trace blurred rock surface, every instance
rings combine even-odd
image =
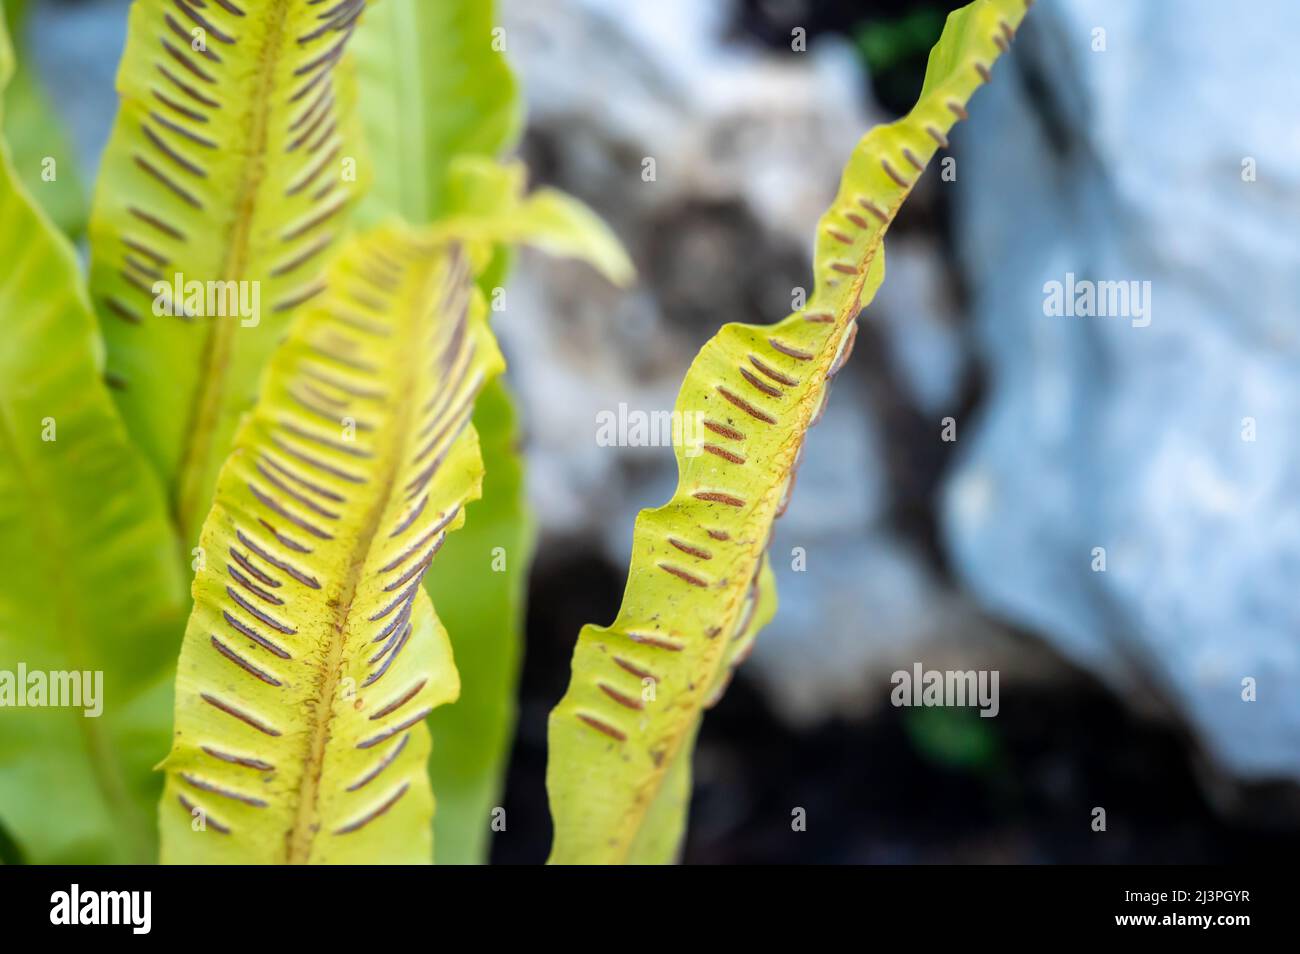
[[[979,353],[992,381],[979,415],[961,431],[961,462],[946,485],[944,521],[948,551],[962,578],[988,609],[1045,636],[1070,659],[1095,671],[1133,702],[1153,701],[1183,714],[1216,762],[1242,777],[1300,777],[1300,436],[1300,345],[1297,341],[1300,263],[1300,81],[1292,41],[1300,32],[1300,6],[1279,0],[1242,9],[1208,0],[1129,3],[1047,0],[1039,4],[961,131],[956,234],[977,323]],[[1151,324],[1143,328],[1126,319],[1045,317],[1044,282],[1065,280],[1067,271],[1082,279],[1151,281]],[[1258,702],[1243,702],[1243,678],[1257,680]],[[1106,548],[1106,572],[1092,571],[1096,546]],[[1246,159],[1256,163],[1257,181],[1242,181]],[[1243,440],[1246,417],[1255,420],[1256,440]],[[1106,50],[1093,49],[1102,29]]]

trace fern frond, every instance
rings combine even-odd
[[[240,416],[254,400],[258,376],[296,307],[321,292],[321,265],[342,233],[357,186],[354,86],[345,51],[366,0],[270,0],[135,0],[131,8],[127,43],[118,75],[119,111],[103,164],[90,222],[92,296],[108,344],[108,376],[128,425],[165,482],[187,551],[208,508],[215,480]],[[236,296],[217,305],[223,316],[201,313],[166,291],[190,282],[232,283]]]
[[[470,417],[478,390],[503,368],[465,247],[395,227],[352,242],[328,272],[325,295],[304,309],[269,365],[256,408],[241,427],[201,537],[206,563],[193,584],[195,606],[185,638],[177,680],[176,728],[161,811],[164,862],[427,863],[432,859],[432,799],[426,766],[431,741],[424,717],[459,692],[450,646],[421,582],[447,534],[463,523],[465,504],[481,491],[482,467]]]
[[[10,148],[15,169],[27,190],[65,235],[75,239],[85,230],[88,203],[73,144],[50,99],[34,64],[28,61],[23,37],[26,32],[29,4],[23,0],[7,0],[3,4],[4,19],[17,51],[13,74],[4,92],[4,136]]]
[[[807,429],[815,423],[827,398],[829,383],[851,353],[857,316],[884,278],[882,238],[900,207],[977,88],[989,79],[991,66],[1008,45],[1025,11],[1025,0],[977,0],[951,15],[930,58],[920,100],[906,117],[868,132],[849,158],[836,198],[818,224],[814,259],[815,287],[805,309],[772,326],[729,324],[701,350],[687,374],[675,408],[684,420],[701,420],[701,441],[693,447],[676,447],[680,483],[671,501],[641,513],[636,523],[630,572],[621,610],[611,626],[586,626],[578,638],[569,689],[550,717],[548,783],[555,829],[553,862],[666,861],[667,838],[656,838],[658,858],[649,858],[642,834],[663,793],[665,780],[688,753],[700,714],[735,657],[733,647],[753,639],[747,619],[773,523],[786,507]],[[653,702],[641,699],[640,687],[647,678],[656,686]]]

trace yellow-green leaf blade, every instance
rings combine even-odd
[[[134,0],[130,13],[127,43],[118,75],[119,111],[103,163],[90,224],[92,297],[108,345],[108,373],[128,425],[166,484],[187,547],[192,546],[240,413],[252,405],[259,375],[296,305],[319,291],[319,268],[342,232],[356,186],[353,82],[344,52],[365,0],[347,0],[326,6],[307,0],[248,0],[200,5],[159,0]]]
[[[687,733],[673,763],[667,770],[655,800],[651,805],[628,853],[627,862],[631,864],[669,864],[677,860],[686,828],[691,791],[692,765],[695,743],[702,721],[702,712]],[[775,579],[766,556],[757,581],[748,598],[751,602],[741,615],[745,621],[727,648],[725,664],[719,667],[705,706],[710,707],[720,699],[736,668],[748,654],[759,631],[771,620],[776,610]],[[653,685],[643,680],[643,700],[653,694]]]
[[[680,483],[670,503],[638,516],[624,602],[612,626],[583,628],[575,650],[569,689],[550,717],[548,782],[555,833],[552,862],[621,862],[632,858],[647,819],[656,808],[666,777],[690,743],[700,714],[734,657],[728,648],[733,637],[745,641],[746,617],[774,521],[785,508],[807,429],[815,422],[828,395],[828,384],[852,349],[856,317],[884,278],[883,236],[916,180],[1008,44],[1025,12],[1025,0],[978,0],[952,14],[930,59],[921,97],[908,116],[867,133],[848,160],[835,201],[818,224],[814,261],[815,287],[805,309],[772,326],[729,324],[700,351],[686,377],[675,408],[684,422],[698,424],[686,446],[676,447]],[[653,704],[634,694],[645,677],[657,684]]]
[[[167,673],[182,626],[183,585],[175,560],[161,490],[129,440],[101,378],[102,351],[71,248],[22,188],[5,147],[0,156],[0,487],[0,760],[0,820],[31,863],[140,863],[153,861],[156,838],[151,816],[159,781],[150,768],[166,749]],[[0,83],[9,76],[12,61],[6,33],[0,23]],[[64,705],[52,706],[56,684]]]
[[[324,296],[304,309],[268,368],[257,405],[240,429],[201,539],[207,563],[194,581],[195,602],[177,676],[176,731],[161,808],[164,862],[429,862],[433,857],[426,715],[459,691],[450,646],[421,583],[446,534],[464,522],[464,505],[481,491],[482,467],[470,416],[478,390],[503,368],[463,249],[394,228],[353,242],[330,269]]]

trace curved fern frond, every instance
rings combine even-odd
[[[118,83],[121,104],[97,188],[90,229],[92,297],[108,344],[108,377],[130,429],[165,481],[187,550],[192,545],[240,415],[252,404],[259,375],[295,307],[321,291],[321,263],[340,236],[356,187],[353,77],[343,54],[366,0],[134,0]]]
[[[920,100],[905,118],[870,131],[853,150],[832,206],[819,222],[815,248],[815,287],[805,309],[772,326],[729,324],[700,351],[686,377],[675,408],[684,421],[700,421],[700,442],[676,449],[680,483],[670,502],[641,513],[636,523],[630,572],[621,610],[611,626],[586,626],[578,638],[569,689],[550,717],[548,783],[555,829],[553,862],[617,862],[648,859],[637,841],[663,790],[666,778],[685,757],[700,714],[732,659],[733,639],[748,640],[746,618],[774,523],[789,499],[806,431],[819,418],[831,379],[850,355],[858,314],[884,278],[882,239],[899,208],[979,86],[989,79],[991,65],[1008,45],[1025,11],[1025,0],[978,0],[951,14],[930,57]],[[640,687],[647,678],[656,686],[653,702],[641,699]]]
[[[184,584],[176,562],[164,497],[141,454],[133,447],[102,379],[102,350],[72,248],[22,188],[6,147],[0,148],[0,568],[0,820],[30,863],[148,863],[156,857],[153,812],[160,783],[151,766],[165,752],[170,670],[183,617]],[[12,61],[4,25],[0,21],[0,86],[9,75]]]
[[[194,582],[195,607],[185,637],[177,680],[176,728],[161,811],[164,862],[427,863],[432,859],[432,799],[426,766],[431,740],[424,720],[433,708],[457,697],[458,680],[447,638],[422,587],[423,576],[447,535],[464,521],[464,505],[481,491],[482,467],[470,417],[478,390],[503,368],[465,247],[394,227],[352,242],[328,272],[325,294],[303,310],[267,369],[256,408],[241,427],[201,537],[206,563]]]

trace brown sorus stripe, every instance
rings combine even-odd
[[[348,834],[358,830],[384,814],[409,790],[409,782],[404,782],[396,792],[373,810],[354,821],[347,824],[335,830],[335,835]]]
[[[888,222],[888,215],[881,209],[867,198],[859,196],[856,200],[860,206],[883,222]]]
[[[792,347],[771,336],[768,340],[770,345],[777,351],[797,360],[804,361],[810,360],[815,356],[811,353],[807,352]]]
[[[598,687],[613,700],[626,707],[637,710],[644,710],[644,704],[642,700],[629,696],[610,686],[604,683],[597,683]]]
[[[707,443],[703,445],[703,450],[734,464],[745,464],[745,458],[717,445]]]
[[[749,360],[753,366],[769,378],[789,387],[793,387],[798,385],[798,380],[776,370],[762,361],[757,356],[750,354]]]
[[[411,699],[423,688],[428,679],[422,679],[403,694],[368,717],[371,721],[376,720],[388,715],[395,711]]]
[[[694,586],[701,587],[707,587],[708,583],[703,579],[681,568],[669,564],[659,563],[656,565],[662,570]]]
[[[282,683],[277,679],[247,660],[241,655],[220,641],[215,635],[210,635],[211,643],[219,653],[259,680],[274,687],[281,687]]]
[[[621,742],[626,740],[626,734],[620,730],[600,720],[582,713],[578,713],[577,718],[598,731]]]
[[[746,368],[740,366],[739,371],[746,381],[758,390],[772,397],[781,397],[785,395],[780,390],[772,385],[763,381]]]
[[[717,492],[703,492],[695,492],[692,496],[699,500],[722,503],[730,506],[739,507],[745,506],[745,501],[742,499],[729,494]]]
[[[261,771],[274,771],[274,764],[258,759],[230,754],[205,745],[201,747],[202,751],[214,758],[227,763],[239,765]]]
[[[182,807],[193,817],[202,816],[205,825],[220,834],[229,834],[231,829],[214,818],[204,810],[200,809],[183,794],[178,792],[177,798]]]
[[[637,677],[643,679],[650,679],[657,682],[658,678],[650,672],[627,660],[621,657],[613,656],[613,661],[623,669]]]
[[[668,537],[668,542],[681,551],[705,560],[712,559],[712,553],[699,547],[680,540],[673,537]]]
[[[772,424],[776,423],[776,419],[721,385],[717,385],[716,390],[730,403],[744,411],[752,417],[765,423]]]
[[[201,693],[201,698],[210,705],[242,721],[269,736],[276,737],[281,735],[280,731],[263,723],[254,717],[219,699],[207,693]]]
[[[348,786],[347,791],[357,791],[380,775],[398,756],[403,751],[410,739],[409,733],[402,736],[397,744],[379,760],[376,765],[355,782]]]
[[[222,609],[222,614],[227,623],[238,632],[282,659],[287,659],[291,658],[289,653],[235,617],[227,610]]]
[[[679,643],[652,634],[648,634],[631,631],[626,631],[625,635],[631,640],[640,644],[672,651],[681,651],[684,647]]]
[[[740,441],[745,439],[745,435],[741,432],[728,426],[714,421],[706,420],[704,426],[715,433],[732,440]]]

